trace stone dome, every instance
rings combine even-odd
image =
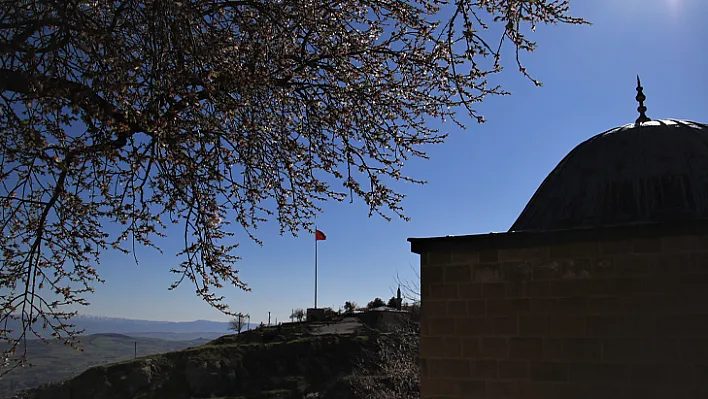
[[[671,221],[708,220],[708,124],[674,119],[650,120],[644,114],[643,95],[639,84],[637,98],[640,102],[640,118],[634,123],[615,128],[595,136],[575,147],[556,167],[541,184],[509,231],[545,231],[566,229],[591,228],[666,222]]]

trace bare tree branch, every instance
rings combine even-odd
[[[371,214],[403,217],[403,194],[391,188],[398,181],[425,183],[403,173],[403,165],[411,158],[426,158],[424,146],[442,143],[446,136],[430,126],[430,120],[449,121],[461,127],[458,110],[482,122],[473,107],[487,96],[507,94],[503,89],[487,85],[489,76],[500,71],[501,44],[510,43],[516,49],[516,62],[525,76],[519,55],[536,47],[523,33],[539,24],[586,22],[569,16],[568,0],[479,0],[346,0],[326,3],[307,0],[258,1],[244,0],[0,0],[0,305],[0,339],[10,343],[5,363],[26,364],[26,353],[15,357],[18,346],[28,334],[76,345],[79,332],[68,322],[75,313],[64,309],[89,304],[86,298],[102,280],[97,271],[100,255],[109,249],[135,254],[136,244],[159,249],[153,239],[166,236],[170,224],[183,228],[184,243],[171,270],[177,275],[172,288],[189,280],[200,298],[226,314],[234,315],[215,290],[225,285],[250,290],[238,276],[235,234],[242,233],[260,243],[254,232],[260,224],[275,219],[283,232],[311,231],[322,201],[359,197],[365,201]],[[501,38],[488,32],[483,20],[501,29]]]

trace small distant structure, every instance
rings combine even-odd
[[[382,306],[371,309],[355,314],[364,324],[372,328],[384,331],[394,329],[407,319],[409,318],[409,311],[397,309],[394,307]]]
[[[396,305],[396,309],[400,311],[402,308],[402,297],[400,287],[400,285],[399,285],[397,290]]]
[[[306,311],[306,321],[309,322],[317,322],[326,321],[325,310],[324,308],[308,308]]]

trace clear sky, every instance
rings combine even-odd
[[[636,73],[641,75],[650,119],[671,118],[708,122],[708,58],[704,49],[708,34],[708,0],[571,0],[572,14],[591,20],[593,26],[540,26],[531,38],[540,44],[537,51],[523,58],[526,68],[545,85],[538,89],[517,72],[512,58],[505,59],[506,70],[494,79],[513,92],[511,96],[490,98],[478,107],[489,122],[480,126],[466,118],[468,129],[463,131],[448,123],[439,127],[451,135],[445,144],[428,148],[429,161],[419,160],[407,164],[407,174],[430,182],[426,186],[404,185],[396,187],[408,195],[403,204],[412,222],[395,219],[390,223],[377,216],[370,218],[363,201],[324,204],[324,213],[316,221],[328,239],[319,243],[319,305],[337,308],[350,299],[362,305],[377,296],[387,299],[393,294],[396,273],[407,279],[413,278],[412,267],[418,268],[419,257],[410,252],[409,237],[479,234],[508,229],[547,174],[576,145],[596,134],[636,120]],[[136,265],[132,256],[113,252],[105,254],[99,270],[106,281],[90,299],[91,306],[80,310],[85,314],[143,319],[182,321],[201,319],[225,321],[229,319],[196,297],[188,281],[174,291],[166,290],[175,277],[168,271],[175,262],[174,254],[179,248],[179,238],[163,240],[164,256],[150,250],[138,250],[140,264]],[[240,276],[253,289],[250,293],[231,288],[220,290],[234,310],[251,314],[251,322],[266,321],[270,310],[274,321],[287,319],[292,308],[314,306],[314,236],[305,234],[298,237],[280,236],[277,223],[271,222],[260,227],[256,234],[265,243],[262,248],[240,234]]]

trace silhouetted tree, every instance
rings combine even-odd
[[[237,274],[232,222],[252,236],[259,223],[276,218],[282,232],[311,231],[322,201],[358,196],[366,202],[370,214],[403,217],[402,194],[391,189],[393,180],[424,183],[401,173],[409,157],[427,157],[421,146],[442,143],[445,138],[429,121],[452,121],[462,127],[457,115],[461,110],[481,123],[484,119],[472,108],[488,95],[507,94],[502,88],[487,86],[489,75],[501,71],[502,44],[510,42],[522,75],[519,53],[536,47],[523,33],[539,24],[585,22],[569,16],[567,0],[461,0],[453,2],[433,0],[346,0],[337,2],[194,0],[170,1],[9,0],[0,2],[0,254],[0,339],[9,341],[7,353],[14,353],[18,341],[10,338],[6,321],[16,318],[22,339],[29,332],[44,339],[35,325],[46,325],[56,337],[75,347],[78,332],[68,321],[101,279],[96,264],[106,249],[135,253],[136,244],[157,248],[154,238],[167,235],[167,225],[178,224],[184,243],[171,270],[177,276],[170,290],[186,280],[194,284],[197,295],[221,312],[236,316],[212,289],[227,285],[249,290]],[[497,25],[498,44],[492,44],[484,20]]]
[[[293,311],[291,316],[299,322],[302,322],[305,316],[305,312],[303,309],[299,308]]]
[[[229,330],[234,331],[238,334],[240,334],[240,333],[245,326],[246,328],[246,320],[250,316],[247,314],[238,313],[235,318],[230,321],[229,324]]]
[[[371,301],[367,304],[367,308],[371,309],[376,308],[383,306],[387,305],[386,304],[382,299],[378,297]]]
[[[345,301],[344,307],[345,313],[351,314],[352,313],[355,311],[358,305],[354,302],[352,301],[347,301],[346,303]]]

